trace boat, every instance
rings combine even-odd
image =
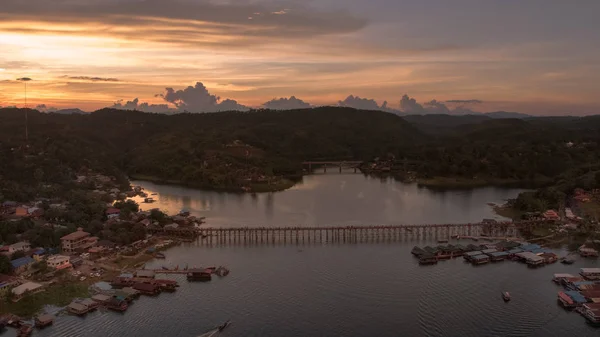
[[[203,270],[190,270],[187,274],[187,280],[190,281],[198,281],[202,282],[207,281],[211,281],[211,273],[206,272]]]
[[[576,261],[573,259],[568,259],[564,258],[566,259],[561,260],[561,263],[569,265],[573,264]]]
[[[160,259],[164,259],[167,257],[162,253],[155,253],[155,258]]]
[[[226,268],[222,266],[221,266],[214,271],[214,272],[217,276],[222,277],[226,276],[228,275],[230,271]]]
[[[43,315],[36,316],[34,321],[37,328],[43,328],[47,326],[52,325],[54,321],[54,316],[45,314]]]
[[[448,240],[446,239],[440,239],[436,242],[441,243],[448,243]]]
[[[506,302],[510,301],[511,298],[509,292],[503,292],[502,295],[503,300]]]
[[[230,320],[227,321],[217,327],[216,329],[220,332],[222,331],[230,325],[232,324]]]
[[[19,328],[17,333],[17,337],[22,337],[31,336],[33,330],[32,326],[28,324],[24,324]]]

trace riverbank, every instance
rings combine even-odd
[[[294,186],[297,182],[287,178],[279,178],[275,183],[250,183],[246,186],[242,187],[238,186],[218,186],[203,184],[198,184],[190,183],[179,180],[170,180],[164,179],[154,176],[138,174],[130,174],[128,179],[135,180],[146,181],[161,185],[175,185],[206,190],[219,192],[242,193],[257,193],[276,192],[286,190]]]
[[[141,253],[131,257],[123,256],[118,256],[109,262],[98,262],[97,266],[104,269],[105,271],[101,279],[87,278],[81,281],[78,276],[73,276],[68,273],[65,274],[51,284],[45,285],[44,291],[38,293],[25,296],[18,302],[13,302],[7,299],[1,302],[0,309],[0,314],[13,314],[28,319],[42,312],[43,308],[48,305],[59,307],[65,307],[75,299],[80,298],[85,298],[90,296],[90,287],[94,284],[100,281],[109,282],[122,273],[128,270],[136,269],[155,259],[155,255],[149,254],[144,249]],[[156,252],[161,251],[165,251],[177,245],[174,240],[172,244],[156,249]]]
[[[67,306],[73,299],[78,298],[89,297],[89,285],[84,282],[75,282],[67,281],[48,286],[42,292],[26,296],[18,302],[13,302],[7,299],[0,307],[0,314],[10,313],[25,318],[30,318],[43,310],[44,306],[49,305],[60,307]]]
[[[510,179],[480,178],[448,177],[445,177],[437,176],[439,177],[427,178],[417,178],[416,181],[419,186],[435,189],[467,189],[483,187],[508,187],[531,188],[538,187],[547,183],[540,181],[535,182],[522,180]]]
[[[509,204],[508,203],[502,204],[497,204],[491,203],[489,204],[497,215],[507,218],[509,218],[515,221],[521,220],[524,213],[524,212],[521,211],[516,209]]]

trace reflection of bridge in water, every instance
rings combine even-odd
[[[456,236],[469,237],[478,237],[511,238],[518,237],[523,229],[531,230],[538,226],[548,223],[548,221],[524,221],[522,222],[505,222],[462,224],[405,225],[358,226],[306,227],[248,227],[226,228],[202,228],[198,231],[202,237],[199,244],[260,244],[291,243],[289,244],[340,242],[344,243],[402,241],[429,239],[435,239],[446,240]]]

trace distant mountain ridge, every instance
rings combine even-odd
[[[514,118],[519,119],[535,117],[542,117],[540,116],[535,116],[522,113],[515,112],[497,111],[496,112],[492,112],[484,113],[482,114],[491,118],[499,119],[506,118]]]
[[[50,112],[50,113],[59,114],[88,114],[88,112],[86,112],[78,108],[73,108],[69,109],[63,109],[55,111]]]

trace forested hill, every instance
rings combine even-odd
[[[239,187],[249,180],[265,180],[265,176],[297,175],[302,172],[301,161],[306,160],[344,160],[351,159],[368,160],[375,156],[402,152],[407,148],[424,141],[425,136],[401,117],[380,111],[362,111],[349,108],[325,107],[305,110],[236,112],[167,115],[105,109],[86,115],[47,114],[28,109],[29,129],[29,147],[25,147],[25,109],[0,109],[0,147],[3,157],[0,163],[0,173],[4,179],[32,185],[35,168],[41,168],[54,183],[84,166],[103,171],[117,169],[131,175],[207,187],[220,188]]]
[[[305,160],[370,160],[377,157],[384,158],[409,159],[413,164],[403,169],[413,171],[421,178],[448,177],[492,182],[505,181],[550,181],[570,169],[599,162],[600,117],[560,118],[494,119],[483,116],[400,116],[379,111],[362,111],[349,108],[323,107],[311,109],[282,111],[223,112],[217,113],[168,115],[106,109],[83,115],[47,114],[28,109],[29,127],[29,143],[25,142],[25,110],[0,108],[0,182],[4,195],[19,198],[34,194],[42,183],[62,183],[71,179],[78,170],[87,168],[117,176],[123,181],[128,176],[213,188],[242,189],[255,183],[268,184],[267,189],[288,184],[285,179],[302,173],[301,162]]]

